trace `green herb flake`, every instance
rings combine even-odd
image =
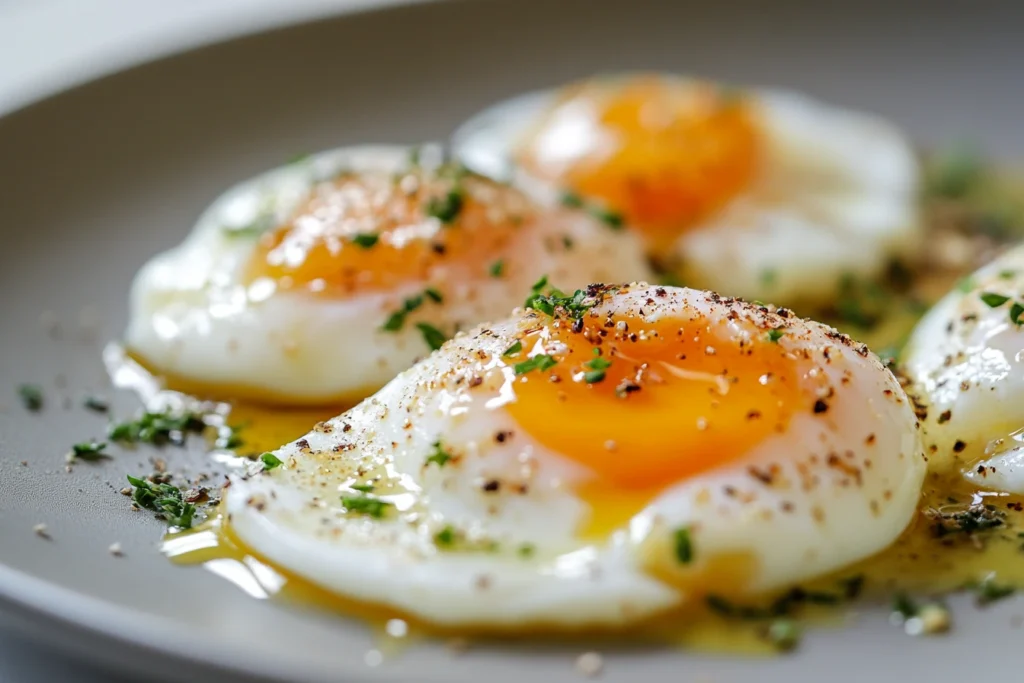
[[[1011,297],[993,292],[982,292],[980,298],[989,308],[996,308],[1001,306],[1011,299],[1009,298]]]
[[[776,328],[768,331],[767,336],[768,340],[772,343],[778,343],[779,341],[786,333],[785,328]]]
[[[18,387],[18,395],[24,407],[28,410],[34,412],[40,411],[44,405],[44,398],[42,389],[39,385],[31,384],[23,384]]]
[[[765,640],[778,650],[783,652],[790,651],[796,648],[800,640],[800,630],[796,623],[790,619],[781,618],[771,622],[764,634]]]
[[[1024,315],[1024,304],[1016,300],[1011,306],[1009,312],[1010,321],[1017,325],[1021,325],[1022,323],[1021,316]]]
[[[959,149],[942,155],[932,167],[927,182],[927,189],[930,194],[941,197],[952,199],[959,199],[968,194],[981,183],[984,175],[982,167],[976,155],[967,149]]]
[[[976,283],[972,277],[968,276],[961,279],[957,282],[956,287],[957,290],[962,293],[969,293],[975,289]]]
[[[583,364],[588,369],[584,374],[584,381],[589,384],[597,383],[603,381],[606,375],[606,371],[613,363],[609,360],[599,356],[600,350],[595,347],[594,352],[596,357]]]
[[[432,464],[436,464],[439,468],[443,468],[453,457],[450,452],[447,451],[443,448],[440,440],[433,442],[431,447],[432,449],[429,455],[424,461],[426,465]]]
[[[379,235],[371,233],[358,233],[353,236],[352,241],[357,245],[365,249],[369,249],[375,246],[379,240]]]
[[[77,460],[79,459],[93,462],[110,458],[109,454],[104,452],[107,445],[105,442],[100,442],[92,439],[91,441],[74,444],[69,455],[69,460]]]
[[[621,213],[604,208],[598,207],[594,207],[589,211],[593,216],[604,223],[611,228],[616,231],[623,229],[625,223],[623,215]]]
[[[427,323],[419,322],[415,325],[420,331],[424,340],[431,350],[438,350],[448,340],[447,336],[435,327]]]
[[[127,475],[127,480],[134,488],[132,499],[140,507],[154,511],[171,526],[186,529],[191,528],[196,511],[195,505],[184,501],[182,491],[175,486],[165,483],[154,483],[147,480]]]
[[[517,552],[518,556],[522,558],[527,559],[533,557],[536,551],[536,547],[530,543],[523,543],[518,547]]]
[[[350,488],[355,491],[366,493],[370,493],[375,490],[375,486],[372,484],[353,484]]]
[[[459,216],[464,204],[464,194],[460,189],[454,188],[441,197],[433,197],[427,202],[426,213],[430,216],[436,218],[443,223],[451,223]]]
[[[102,397],[95,395],[88,395],[83,399],[82,403],[85,408],[94,412],[101,413],[108,413],[110,406],[109,401]]]
[[[408,315],[423,305],[424,299],[423,295],[417,295],[404,300],[402,308],[391,314],[382,326],[382,331],[395,332],[402,328]]]
[[[443,295],[437,288],[428,287],[423,292],[425,296],[435,303],[443,303]]]
[[[693,558],[693,544],[689,527],[680,527],[674,531],[673,536],[675,556],[679,563],[684,564],[688,564],[692,562]]]
[[[516,355],[521,352],[523,347],[521,341],[517,340],[509,347],[502,353],[503,357],[508,357]]]
[[[282,465],[284,462],[273,453],[269,452],[265,452],[258,457],[263,464],[263,468],[266,472],[272,470]]]
[[[968,586],[976,594],[976,601],[979,606],[985,606],[1011,596],[1017,591],[1013,585],[997,583],[993,576],[987,576],[984,580]]]
[[[891,606],[891,611],[900,617],[904,620],[911,618],[917,615],[919,608],[917,604],[905,593],[900,592],[894,596]]]
[[[357,514],[365,515],[376,519],[380,519],[384,517],[387,511],[393,504],[383,500],[365,495],[359,496],[342,496],[341,501],[347,512]]]
[[[491,264],[489,268],[489,272],[490,276],[496,278],[501,277],[504,271],[505,265],[503,260],[500,259],[495,261]]]
[[[1007,280],[1015,278],[1017,275],[1017,271],[1012,269],[1001,270],[998,274],[999,279],[1005,279]]]
[[[436,533],[435,533],[434,538],[435,544],[440,547],[449,548],[454,545],[456,538],[456,531],[452,525],[446,525],[446,526]]]
[[[545,371],[557,365],[558,361],[553,356],[546,354],[538,354],[525,361],[514,365],[514,371],[516,375],[520,375],[528,373],[535,370]]]
[[[164,413],[146,412],[136,420],[113,425],[108,432],[108,437],[113,441],[132,444],[143,443],[158,445],[183,445],[187,433],[202,433],[206,427],[202,414],[193,412],[174,414],[169,411]]]
[[[582,208],[585,203],[583,199],[578,193],[567,191],[560,196],[560,203],[567,208]]]

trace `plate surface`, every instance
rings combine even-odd
[[[455,657],[438,643],[422,643],[374,668],[363,661],[374,641],[360,624],[325,614],[258,601],[202,569],[174,567],[156,552],[161,525],[117,495],[125,471],[146,471],[151,452],[121,455],[106,464],[63,469],[69,444],[103,432],[104,420],[78,407],[84,391],[109,392],[99,356],[103,343],[118,336],[124,324],[127,291],[132,275],[148,256],[181,240],[202,208],[226,186],[309,150],[363,142],[410,142],[443,138],[462,120],[496,99],[602,70],[653,68],[686,71],[739,82],[784,85],[889,116],[925,144],[967,137],[1003,160],[1024,156],[1018,69],[1024,50],[1015,29],[1024,17],[1024,7],[995,1],[974,3],[800,2],[667,3],[656,0],[493,0],[422,5],[344,17],[221,44],[147,65],[75,89],[0,119],[0,350],[0,602],[5,620],[53,644],[126,669],[174,679],[329,681],[361,680],[470,681],[579,681],[573,665],[579,646],[481,647]],[[887,624],[883,612],[867,609],[847,628],[811,633],[798,654],[776,660],[744,660],[652,649],[605,651],[604,680],[757,681],[897,679],[952,681],[1017,666],[1020,635],[1010,625],[1023,603],[1008,600],[982,613],[959,604],[956,634],[944,639],[911,640]],[[42,383],[49,399],[45,411],[28,415],[18,403],[15,388],[21,381]],[[200,468],[200,454],[184,452],[171,466]],[[117,413],[129,413],[137,404],[127,394],[116,398]],[[37,523],[47,524],[52,541],[32,533]],[[119,541],[127,556],[115,559],[107,549]]]

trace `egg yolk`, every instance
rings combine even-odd
[[[524,430],[543,445],[582,464],[618,489],[658,489],[742,456],[765,439],[784,430],[795,411],[809,410],[813,400],[802,393],[798,371],[782,345],[758,329],[749,337],[725,338],[706,320],[663,319],[651,324],[636,316],[592,317],[585,313],[582,323],[542,325],[522,335],[520,353],[506,358],[520,373],[514,383],[516,399],[506,407]],[[523,362],[546,352],[556,361],[552,366],[523,371]]]
[[[528,201],[518,192],[454,168],[444,167],[435,172],[414,168],[403,174],[373,173],[348,173],[318,184],[287,221],[263,236],[247,267],[246,280],[250,283],[262,278],[271,278],[279,289],[302,288],[310,292],[336,296],[391,290],[406,284],[427,282],[433,279],[481,277],[496,258],[513,250],[530,211]]]
[[[572,190],[580,195],[602,201],[609,208],[622,213],[629,224],[646,235],[655,244],[666,243],[725,205],[751,183],[762,157],[763,135],[755,110],[744,100],[712,84],[679,82],[651,76],[631,79],[622,83],[588,82],[568,91],[531,136],[520,154],[520,164],[534,175]]]

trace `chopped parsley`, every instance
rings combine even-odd
[[[799,644],[800,638],[800,630],[796,623],[790,619],[781,618],[772,621],[766,630],[764,636],[765,640],[779,651],[791,651]]]
[[[1017,325],[1022,325],[1021,317],[1024,313],[1024,306],[1021,302],[1015,301],[1011,306],[1009,312],[1010,321]]]
[[[535,553],[536,549],[534,545],[530,543],[523,543],[518,547],[517,554],[524,559],[532,557]]]
[[[967,586],[976,594],[976,602],[981,606],[987,605],[1013,595],[1016,591],[1015,587],[1011,585],[997,583],[991,574],[981,581]]]
[[[267,471],[272,470],[282,465],[283,461],[274,454],[270,452],[265,452],[258,457],[263,464],[264,470]]]
[[[425,460],[425,464],[436,464],[439,468],[443,468],[453,457],[450,452],[447,451],[443,448],[440,440],[433,442],[431,452]]]
[[[905,593],[901,592],[896,594],[893,598],[891,606],[891,611],[900,617],[905,620],[916,616],[919,610],[918,605]]]
[[[503,260],[500,259],[495,261],[490,265],[489,269],[489,273],[491,277],[497,278],[501,276],[504,271],[505,265]]]
[[[767,336],[768,340],[773,343],[778,343],[780,339],[784,336],[785,332],[785,328],[776,328],[768,331]]]
[[[427,287],[422,294],[418,294],[404,300],[402,307],[398,310],[391,313],[385,322],[381,327],[382,331],[395,332],[403,328],[408,315],[422,306],[427,298],[436,303],[441,303],[443,300],[443,296],[440,291],[431,287]]]
[[[521,341],[517,340],[509,347],[503,352],[503,357],[509,357],[517,354],[521,352],[523,347]]]
[[[599,349],[594,348],[595,358],[585,363],[584,366],[589,369],[584,373],[584,381],[589,384],[597,383],[603,381],[606,375],[606,370],[612,365],[611,361],[598,355],[600,353]]]
[[[186,529],[191,528],[196,510],[195,505],[184,501],[182,491],[175,486],[165,483],[157,483],[127,475],[128,482],[134,487],[132,499],[140,507],[154,511],[171,526]]]
[[[177,415],[169,411],[163,413],[147,412],[136,420],[113,425],[107,434],[111,440],[124,443],[146,443],[158,445],[172,444],[183,445],[187,433],[201,433],[206,427],[202,414],[190,411]]]
[[[521,375],[536,370],[544,371],[553,367],[559,362],[553,356],[546,354],[538,354],[522,362],[514,365],[514,371],[516,375]]]
[[[968,276],[961,279],[957,282],[956,287],[957,290],[963,293],[968,293],[972,291],[975,287],[976,283],[972,277]]]
[[[43,408],[44,400],[42,388],[38,385],[30,384],[23,384],[18,387],[18,395],[24,407],[28,410],[34,412],[38,412]]]
[[[214,445],[218,448],[229,450],[235,450],[241,447],[245,443],[239,433],[243,427],[224,425],[218,429],[218,435]]]
[[[365,249],[370,249],[378,243],[379,239],[379,235],[371,233],[360,233],[353,236],[352,241],[357,245]]]
[[[453,188],[447,192],[444,196],[438,197],[432,197],[428,202],[426,208],[426,213],[430,216],[438,219],[443,223],[451,223],[459,216],[464,204],[464,194],[462,190],[458,188]]]
[[[383,500],[365,495],[359,496],[342,496],[341,501],[347,512],[364,515],[377,519],[383,518],[388,510],[393,504]]]
[[[567,295],[555,288],[548,286],[548,276],[543,276],[531,287],[531,293],[524,303],[524,307],[533,309],[553,317],[558,309],[562,310],[570,317],[577,319],[582,318],[583,314],[597,303],[596,297],[589,295],[586,290],[578,289],[571,295]]]
[[[929,515],[933,520],[932,530],[935,536],[939,538],[956,533],[974,534],[983,531],[1003,526],[1005,514],[992,505],[974,504],[965,509],[954,512],[929,511]]]
[[[1013,279],[1017,274],[1017,270],[1007,269],[1003,269],[998,274],[999,279]]]
[[[427,323],[419,322],[415,325],[420,331],[424,340],[431,350],[438,350],[448,340],[447,336],[435,327]]]
[[[756,606],[736,604],[721,596],[712,594],[707,596],[706,603],[709,609],[724,617],[751,620],[775,619],[793,614],[796,609],[802,605],[835,605],[844,601],[857,599],[863,589],[864,578],[861,574],[838,581],[838,592],[812,591],[797,587],[793,588],[765,606]]]
[[[91,441],[74,444],[69,455],[69,460],[75,460],[79,459],[93,462],[96,461],[109,458],[110,456],[104,452],[107,445],[105,442],[100,442],[92,439]]]
[[[983,292],[980,296],[981,301],[991,308],[996,308],[1001,306],[1011,299],[1009,298],[1011,297],[992,292]]]
[[[673,532],[674,550],[676,558],[681,564],[688,564],[692,562],[693,558],[693,546],[689,527],[680,527]]]
[[[88,395],[83,400],[83,406],[87,409],[99,413],[105,413],[109,411],[109,402],[102,397],[95,395]]]
[[[375,490],[375,486],[372,484],[353,484],[350,488],[356,491],[364,493],[370,493]]]
[[[977,157],[970,150],[960,149],[942,155],[932,167],[926,184],[929,194],[950,199],[959,199],[970,193],[972,189],[976,188],[983,178],[983,170]]]
[[[434,535],[435,544],[442,547],[450,547],[455,544],[456,536],[456,531],[452,525],[447,525]]]
[[[617,231],[622,229],[624,225],[624,218],[621,213],[604,208],[594,207],[589,210],[594,217],[603,222],[611,228]]]
[[[570,191],[566,191],[561,195],[560,200],[561,204],[569,208],[582,208],[585,203],[582,197],[577,193]]]

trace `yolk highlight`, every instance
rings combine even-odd
[[[548,448],[576,460],[619,489],[656,489],[738,458],[771,434],[784,430],[793,412],[810,408],[812,401],[801,393],[797,369],[782,347],[766,339],[753,341],[726,340],[713,333],[705,321],[664,320],[649,326],[636,317],[592,318],[586,314],[587,327],[575,334],[564,326],[544,327],[526,334],[521,340],[523,352],[511,362],[518,363],[540,344],[545,350],[564,343],[567,352],[555,355],[560,361],[551,369],[526,372],[515,380],[516,401],[506,407],[524,430]],[[599,382],[585,376],[596,357],[610,362]]]
[[[655,77],[642,77],[615,86],[599,83],[585,84],[568,93],[528,142],[520,161],[531,173],[569,188],[583,196],[597,199],[624,215],[628,223],[644,233],[655,245],[663,244],[716,211],[750,185],[761,161],[763,144],[760,123],[750,105],[710,84],[683,84]],[[556,126],[562,139],[588,129],[565,163],[549,163],[545,146],[556,145]]]
[[[263,237],[247,269],[248,282],[271,277],[281,289],[301,287],[316,293],[338,296],[391,290],[404,284],[426,282],[443,270],[445,278],[479,276],[500,254],[512,250],[530,207],[519,193],[476,177],[457,178],[435,175],[416,169],[404,175],[378,173],[346,174],[317,185],[287,222]]]

